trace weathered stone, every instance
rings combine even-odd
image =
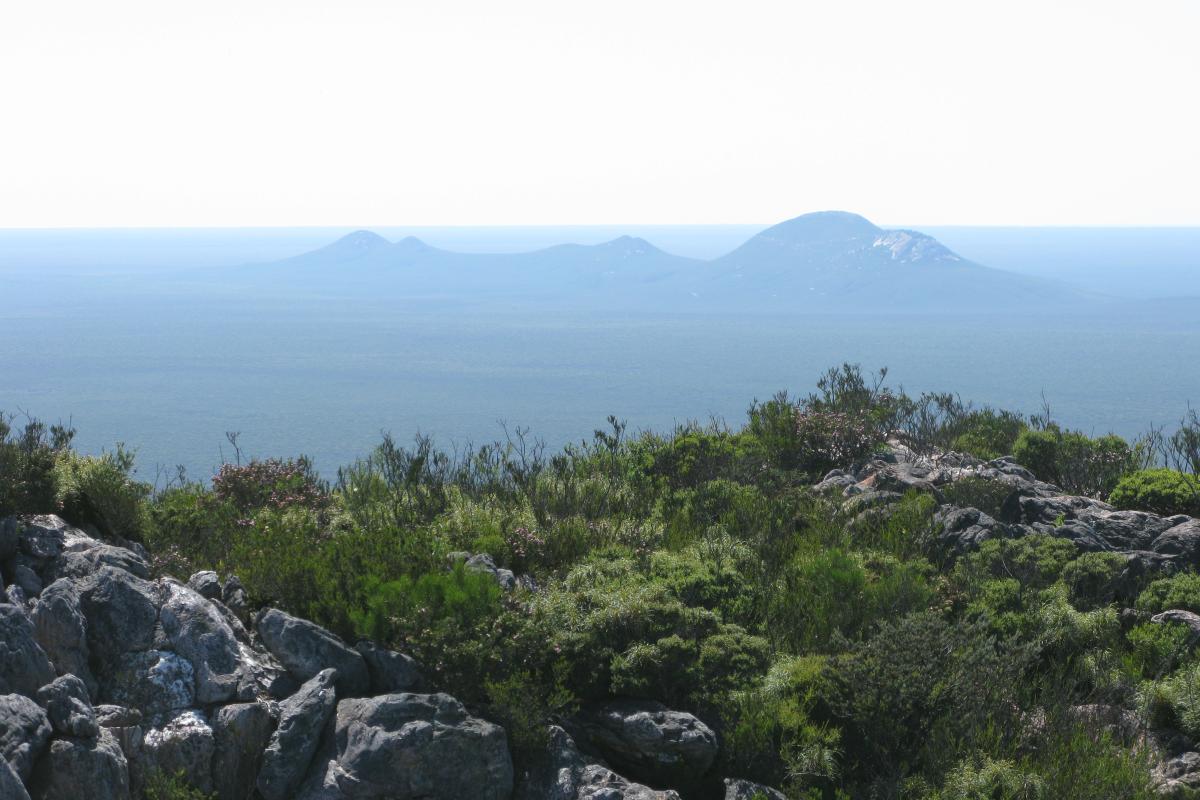
[[[90,739],[58,738],[52,742],[47,753],[39,760],[29,786],[31,795],[38,800],[79,800],[82,796],[92,800],[129,800],[130,793],[127,761],[112,733],[107,729],[101,729],[98,736]]]
[[[99,728],[87,689],[79,677],[72,675],[64,675],[38,690],[37,701],[45,710],[48,718],[55,731],[62,735],[86,738],[97,736]]]
[[[18,527],[18,547],[21,552],[42,562],[47,562],[57,558],[63,551],[73,546],[90,544],[95,540],[55,515],[35,515],[21,518]]]
[[[147,563],[140,555],[128,549],[100,542],[95,542],[88,547],[65,551],[55,560],[51,571],[53,577],[80,579],[96,572],[103,567],[110,567],[128,572],[137,577],[145,579],[149,577],[150,571]]]
[[[245,590],[239,578],[232,575],[227,578],[222,588],[221,600],[239,619],[248,624],[248,603]]]
[[[370,684],[366,665],[361,655],[328,631],[311,622],[291,616],[277,609],[267,609],[258,616],[256,628],[265,646],[294,677],[305,682],[326,668],[336,669],[338,674],[338,691],[341,696],[352,696],[366,694]]]
[[[100,683],[100,699],[107,703],[138,709],[148,718],[192,707],[195,703],[194,676],[192,664],[175,653],[157,649],[122,655],[102,677]]]
[[[306,682],[293,696],[281,703],[278,725],[263,753],[262,764],[257,776],[256,787],[265,800],[289,800],[303,780],[318,746],[324,729],[336,706],[336,670],[325,669]]]
[[[597,748],[620,772],[653,785],[684,789],[694,787],[712,764],[718,752],[717,736],[707,725],[689,713],[670,710],[658,703],[650,701],[623,700],[610,702],[577,715],[580,729],[593,747]]]
[[[113,728],[132,727],[140,724],[143,719],[143,714],[135,708],[109,704],[102,704],[94,706],[97,723],[102,727]]]
[[[200,704],[224,703],[238,696],[239,683],[253,680],[241,664],[239,643],[233,631],[218,610],[197,592],[171,579],[165,579],[160,583],[163,599],[159,619],[164,634],[172,649],[191,663],[194,671],[196,701]]]
[[[81,607],[87,622],[88,645],[92,657],[107,663],[115,662],[125,653],[148,650],[153,644],[158,614],[159,595],[154,585],[121,569],[105,566],[77,582]]]
[[[21,781],[28,781],[35,763],[43,751],[52,734],[52,728],[43,709],[27,696],[16,694],[0,695],[0,759],[10,765]]]
[[[187,586],[206,599],[221,599],[222,588],[217,573],[209,570],[193,573],[187,582]]]
[[[725,781],[725,800],[787,800],[786,796],[779,790],[746,780],[740,779],[727,779]]]
[[[53,667],[46,654],[36,641],[34,625],[24,610],[12,605],[0,605],[0,693],[16,692],[33,698],[40,687],[54,680],[55,674]]]
[[[942,552],[958,556],[977,549],[983,541],[996,538],[1008,538],[1013,534],[1009,525],[999,522],[978,509],[944,506],[935,514],[934,522],[941,527],[937,538]]]
[[[18,532],[21,526],[19,518],[14,515],[3,518],[0,522],[0,562],[6,561],[16,554],[18,547]]]
[[[12,571],[13,585],[19,586],[28,598],[36,598],[42,592],[43,582],[36,572],[26,564],[17,562],[13,567]]]
[[[423,682],[419,666],[415,660],[406,655],[380,647],[368,641],[359,641],[356,648],[366,663],[370,679],[370,692],[374,695],[418,690]]]
[[[206,793],[213,790],[212,767],[215,746],[214,733],[203,713],[194,709],[187,709],[166,718],[162,725],[145,730],[138,756],[134,763],[140,779],[134,783],[143,784],[146,778],[156,773],[171,776],[180,776],[189,786]]]
[[[606,766],[582,755],[571,737],[560,727],[550,726],[546,754],[536,762],[520,782],[514,796],[515,800],[679,800],[679,795],[674,790],[658,790],[632,782],[617,774]]]
[[[465,562],[465,569],[485,574],[491,575],[498,585],[506,591],[510,591],[516,587],[517,583],[516,577],[512,571],[504,568],[498,567],[490,555],[486,553],[471,555]]]
[[[1187,518],[1186,520],[1170,527],[1155,539],[1151,548],[1154,552],[1179,556],[1193,567],[1200,566],[1200,519]]]
[[[30,800],[29,796],[20,779],[6,761],[0,759],[0,798],[7,800]]]
[[[267,705],[260,703],[243,703],[224,706],[218,710],[212,720],[215,748],[212,763],[213,785],[219,800],[244,800],[252,795],[263,752],[274,729],[274,720]]]
[[[338,704],[335,732],[337,772],[337,785],[346,798],[376,798],[446,800],[469,797],[481,800],[508,800],[513,788],[513,769],[503,728],[468,714],[462,704],[447,694],[400,694],[345,700]]]
[[[58,675],[73,674],[80,678],[87,688],[90,696],[96,696],[97,684],[90,668],[86,621],[81,608],[79,596],[72,582],[65,579],[58,579],[45,588],[37,604],[31,612],[31,617],[35,630],[35,637],[52,662]]]

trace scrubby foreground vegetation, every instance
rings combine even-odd
[[[1135,442],[1063,429],[1047,412],[1032,417],[966,404],[949,393],[910,397],[851,365],[825,374],[815,395],[752,404],[745,426],[686,425],[668,434],[630,434],[617,419],[582,443],[551,454],[519,429],[499,443],[448,454],[424,438],[405,448],[388,437],[371,455],[322,481],[303,458],[225,464],[208,484],[179,478],[157,488],[135,480],[130,453],[79,456],[65,427],[0,425],[0,516],[55,514],[103,539],[142,549],[154,574],[184,577],[205,571],[236,577],[247,625],[255,609],[273,608],[316,622],[350,644],[366,639],[416,660],[427,688],[446,693],[505,734],[519,797],[591,797],[538,781],[571,738],[581,764],[607,764],[630,782],[604,797],[711,797],[902,798],[920,800],[1200,797],[1200,523],[1200,420],[1192,411],[1170,435],[1155,431]],[[192,797],[213,790],[182,774],[150,776],[138,790],[148,797]],[[34,605],[33,592],[9,561],[4,576],[10,604]],[[660,732],[645,745],[630,731],[648,724]]]

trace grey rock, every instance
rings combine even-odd
[[[221,599],[222,588],[216,572],[207,570],[194,573],[187,581],[187,586],[206,599]]]
[[[44,563],[54,560],[65,550],[78,546],[90,546],[95,540],[55,515],[34,515],[21,518],[18,527],[18,548],[20,552]]]
[[[68,738],[55,739],[37,765],[30,785],[30,795],[38,800],[80,800],[81,796],[93,800],[130,800],[128,763],[116,739],[108,729],[101,729],[97,737],[88,739]]]
[[[191,663],[172,651],[148,650],[122,655],[101,678],[99,698],[105,703],[136,709],[149,718],[192,707],[195,703],[194,673]]]
[[[311,622],[291,616],[277,609],[268,609],[258,615],[256,627],[264,645],[297,680],[306,681],[327,668],[336,669],[338,674],[338,691],[341,696],[363,695],[368,691],[370,683],[366,665],[361,655],[328,631]]]
[[[1151,780],[1160,796],[1166,798],[1183,800],[1194,796],[1194,792],[1200,789],[1200,752],[1188,751],[1169,758],[1155,766],[1151,772]]]
[[[21,587],[14,584],[6,587],[4,591],[4,595],[6,603],[16,608],[24,616],[28,618],[29,614],[28,601],[24,591]]]
[[[54,680],[55,674],[53,667],[46,654],[36,641],[34,626],[26,611],[13,605],[0,605],[0,693],[16,692],[33,698],[40,687]]]
[[[126,571],[105,565],[77,583],[81,607],[87,622],[88,645],[92,657],[106,663],[115,662],[125,653],[148,650],[153,644],[158,614],[159,594],[153,584]]]
[[[685,790],[693,788],[712,765],[718,750],[717,736],[707,725],[689,713],[670,710],[654,701],[620,700],[610,702],[580,713],[577,717],[580,731],[594,747],[622,773],[656,786],[664,786]]]
[[[746,780],[726,778],[725,783],[725,800],[787,800],[786,796],[779,790]]]
[[[248,622],[247,610],[248,604],[246,592],[239,578],[231,575],[227,579],[222,588],[221,600],[244,623]]]
[[[395,800],[454,800],[467,797],[483,800],[508,800],[513,790],[513,769],[503,728],[470,715],[456,699],[444,694],[400,694],[345,700],[338,704],[335,730],[337,786],[346,798],[391,798]]]
[[[679,794],[672,790],[658,790],[630,781],[614,772],[605,765],[582,755],[574,741],[564,729],[552,725],[549,729],[548,745],[545,757],[538,760],[520,782],[514,796],[515,800],[679,800]]]
[[[23,563],[15,563],[12,572],[13,584],[21,588],[27,598],[34,598],[40,595],[43,588],[43,582],[36,572],[29,566]]]
[[[21,781],[28,781],[35,763],[43,751],[52,734],[52,728],[42,708],[31,699],[19,694],[0,695],[0,759],[10,765]]]
[[[0,521],[0,562],[6,561],[16,554],[18,547],[18,533],[22,523],[16,515],[6,517]]]
[[[418,690],[424,683],[418,663],[409,656],[380,647],[369,641],[359,641],[356,648],[365,661],[370,679],[370,692],[374,695]]]
[[[1150,549],[1158,553],[1179,556],[1191,566],[1200,566],[1200,519],[1187,518],[1186,520],[1170,527],[1155,539]]]
[[[517,579],[512,571],[504,568],[497,567],[489,554],[481,553],[470,556],[465,562],[465,569],[491,575],[500,587],[506,591],[510,591],[516,587]]]
[[[65,579],[58,579],[46,587],[31,614],[36,639],[52,662],[58,675],[73,674],[82,680],[87,688],[90,696],[96,696],[97,684],[89,665],[89,651],[87,641],[87,624],[81,608],[79,596],[72,582]]]
[[[984,541],[997,538],[1010,538],[1013,534],[1012,526],[998,521],[978,509],[944,506],[935,514],[934,521],[940,528],[938,542],[943,552],[958,556],[977,549]]]
[[[219,800],[244,800],[252,794],[264,750],[276,725],[267,704],[257,702],[227,705],[217,710],[211,722],[215,741],[215,750],[212,761],[213,786]]]
[[[6,761],[0,759],[0,798],[7,800],[30,800],[29,796],[20,779]]]
[[[1186,626],[1192,631],[1193,635],[1200,636],[1200,615],[1186,610],[1172,609],[1160,613],[1151,617],[1151,622],[1159,624],[1172,623],[1182,624]]]
[[[37,701],[45,711],[50,722],[55,731],[62,735],[84,738],[96,737],[99,728],[87,689],[79,677],[72,675],[64,675],[38,690]]]
[[[171,579],[164,579],[160,584],[163,599],[159,619],[163,633],[173,650],[191,663],[194,673],[196,702],[203,705],[226,702],[238,696],[240,684],[253,682],[253,677],[241,662],[241,649],[233,630],[213,604],[192,589]]]
[[[137,773],[136,785],[143,785],[146,778],[156,773],[167,775],[179,775],[189,785],[202,792],[211,792],[213,788],[212,767],[215,748],[214,733],[203,713],[194,709],[187,709],[165,718],[161,724],[145,730],[137,757],[132,761]]]
[[[97,722],[101,727],[114,728],[130,727],[139,725],[143,719],[143,714],[134,708],[110,704],[101,704],[93,707]]]
[[[86,547],[63,552],[55,561],[50,571],[55,578],[67,578],[80,579],[94,573],[103,567],[110,567],[122,570],[140,578],[147,579],[150,574],[149,567],[144,558],[128,549],[96,541]]]
[[[336,670],[325,669],[310,679],[291,697],[281,703],[278,725],[262,755],[262,764],[256,779],[256,788],[265,800],[289,800],[304,778],[327,723],[336,707]]]

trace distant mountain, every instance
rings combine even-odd
[[[766,229],[721,258],[705,261],[668,254],[643,239],[625,236],[597,245],[565,244],[525,253],[483,254],[441,250],[412,237],[393,243],[369,231],[354,232],[323,248],[295,257],[241,271],[241,275],[316,289],[467,300],[494,298],[511,302],[527,301],[656,310],[883,311],[948,311],[1013,310],[1091,305],[1099,299],[1061,284],[985,267],[963,259],[933,238],[916,231],[882,229],[855,213],[828,211],[803,215]]]

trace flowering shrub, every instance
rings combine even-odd
[[[302,457],[294,460],[269,459],[265,460],[253,460],[244,465],[224,464],[213,479],[213,491],[220,500],[232,503],[239,511],[246,513],[262,508],[282,509],[297,506],[319,511],[327,506],[329,498],[327,490],[316,477],[308,460]]]
[[[883,440],[881,432],[865,415],[827,411],[800,410],[796,416],[796,426],[801,468],[815,475],[822,474],[834,468],[845,467],[868,456]]]

